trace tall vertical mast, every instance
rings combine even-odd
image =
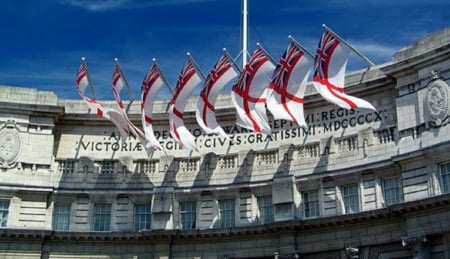
[[[242,67],[244,68],[247,63],[247,23],[247,0],[243,0],[243,37],[242,62]]]

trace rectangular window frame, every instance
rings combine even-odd
[[[10,200],[2,199],[0,199],[0,228],[5,228],[7,227],[8,219],[9,214]]]
[[[302,192],[303,210],[303,214],[304,218],[312,218],[319,217],[320,215],[320,191],[318,189],[314,190],[306,191]]]
[[[446,163],[440,164],[439,168],[440,174],[440,180],[441,194],[445,194],[450,193],[450,162],[448,162]]]
[[[53,208],[52,229],[55,231],[69,231],[70,227],[71,208],[71,204],[66,204],[63,203],[59,204],[55,204]]]
[[[134,222],[133,226],[135,231],[150,230],[151,228],[152,219],[151,204],[135,204],[134,207]]]
[[[396,204],[398,204],[402,202],[402,190],[401,186],[400,177],[397,176],[393,177],[383,178],[383,195],[385,206],[390,206]]]
[[[349,184],[341,186],[342,196],[343,201],[344,205],[344,214],[348,214],[357,213],[361,211],[359,192],[358,184],[354,183],[356,184]]]
[[[107,203],[100,203],[94,205],[93,224],[93,231],[105,232],[110,231],[111,231],[111,219],[112,205]]]
[[[227,228],[234,227],[235,225],[235,199],[223,199],[218,201],[219,205],[219,227],[222,228]]]
[[[263,196],[258,196],[257,198],[258,210],[259,214],[258,221],[259,224],[265,224],[274,222],[274,210],[272,200],[272,196],[270,195],[265,195]]]
[[[196,223],[197,205],[195,201],[185,201],[179,203],[179,225],[180,229],[185,230],[191,230],[196,228]]]

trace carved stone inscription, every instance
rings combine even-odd
[[[309,114],[306,119],[309,126],[307,129],[300,128],[287,121],[271,121],[272,134],[267,136],[259,134],[252,133],[247,130],[234,125],[224,125],[224,131],[229,135],[229,139],[218,136],[202,136],[202,131],[196,127],[191,132],[196,138],[197,147],[204,150],[220,148],[229,146],[248,145],[253,145],[272,141],[277,142],[293,143],[297,140],[309,137],[328,135],[350,128],[364,127],[368,124],[380,123],[384,120],[387,120],[388,112],[383,110],[377,112],[367,111],[345,110],[340,108],[336,109],[326,110],[316,113]],[[75,143],[78,152],[140,152],[145,151],[145,147],[135,138],[129,137],[126,141],[122,142],[119,134],[114,132],[105,132],[102,141],[96,140],[85,140]],[[171,138],[168,130],[155,130],[155,135],[165,150],[179,150],[182,148]]]

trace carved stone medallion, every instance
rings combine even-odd
[[[448,85],[442,80],[438,79],[430,82],[427,93],[425,99],[425,107],[428,114],[433,123],[437,126],[440,126],[445,123],[450,111],[449,98]]]
[[[17,160],[19,154],[20,146],[20,139],[16,129],[12,128],[4,127],[0,132],[0,166],[4,168],[13,167]]]

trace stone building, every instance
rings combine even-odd
[[[0,94],[0,258],[326,258],[450,258],[450,127],[448,123],[450,107],[450,27],[442,31],[418,40],[408,47],[398,51],[390,62],[368,70],[357,71],[346,76],[346,92],[367,100],[377,108],[377,112],[362,110],[343,110],[327,103],[308,85],[305,101],[305,114],[309,128],[305,131],[285,121],[272,121],[273,134],[269,137],[252,133],[235,126],[235,115],[228,93],[218,98],[217,119],[229,134],[231,140],[215,136],[203,136],[196,124],[194,112],[196,97],[189,101],[185,118],[187,126],[197,138],[198,151],[188,152],[179,148],[168,134],[167,101],[158,101],[155,106],[154,126],[158,137],[166,151],[147,152],[137,140],[132,138],[122,139],[113,125],[90,111],[82,101],[60,99],[53,93],[27,88],[1,86]],[[130,109],[131,119],[139,124],[139,107],[137,103]]]

